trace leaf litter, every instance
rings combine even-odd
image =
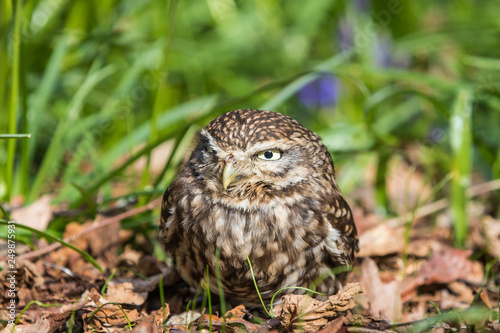
[[[63,237],[76,247],[91,254],[106,273],[101,272],[74,250],[64,247],[50,245],[43,239],[34,240],[39,249],[19,256],[16,263],[17,313],[33,301],[54,305],[48,308],[32,303],[14,328],[14,332],[64,332],[70,329],[74,332],[123,332],[132,330],[138,332],[207,332],[209,328],[221,332],[278,332],[291,331],[332,333],[348,332],[404,331],[411,327],[425,327],[424,331],[451,332],[467,329],[471,331],[499,332],[498,313],[500,274],[500,221],[477,209],[470,217],[471,231],[466,249],[453,249],[449,221],[450,212],[445,209],[439,212],[432,208],[436,220],[420,215],[413,221],[408,243],[404,240],[406,228],[402,220],[385,221],[373,213],[366,195],[362,190],[361,206],[354,206],[353,211],[359,226],[361,249],[349,283],[337,294],[321,300],[306,295],[286,294],[274,308],[275,319],[263,318],[263,310],[246,308],[239,304],[222,315],[220,304],[213,304],[213,314],[201,306],[203,297],[182,283],[177,273],[164,262],[159,260],[143,247],[132,246],[133,232],[120,228],[120,218],[102,218],[82,224],[75,222],[66,225]],[[17,213],[26,216],[27,223],[36,224],[33,211],[39,210],[44,229],[54,210],[40,198],[36,206]],[[0,317],[4,332],[11,332],[7,309],[9,283],[6,273],[0,274],[0,292],[3,296]],[[467,310],[484,309],[473,321],[467,318]],[[162,305],[159,285],[162,280],[164,285],[164,302]],[[392,192],[397,193],[398,189],[393,186]],[[220,298],[213,296],[214,303]],[[140,211],[155,207],[151,205]],[[408,255],[403,261],[403,253]]]

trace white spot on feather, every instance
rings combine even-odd
[[[329,227],[329,233],[324,243],[325,243],[325,247],[328,252],[332,254],[339,255],[341,254],[341,252],[337,247],[337,242],[340,236],[340,232],[335,228],[331,227]]]

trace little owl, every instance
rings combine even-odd
[[[216,118],[201,131],[199,142],[181,172],[168,188],[163,197],[160,228],[160,237],[180,276],[191,286],[206,285],[206,267],[209,266],[209,284],[211,292],[218,293],[218,282],[215,270],[220,269],[220,280],[225,297],[232,303],[253,307],[260,304],[247,257],[250,261],[262,299],[268,304],[275,292],[284,287],[314,287],[319,292],[330,295],[342,288],[358,247],[357,233],[350,208],[342,196],[335,180],[334,167],[330,154],[317,135],[289,117],[274,112],[248,109],[232,111]],[[278,296],[288,293],[305,293],[304,289],[284,289]]]

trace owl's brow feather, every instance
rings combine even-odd
[[[320,138],[309,130],[293,119],[281,114],[269,111],[253,110],[237,110],[220,116],[206,126],[206,130],[221,146],[235,146],[241,149],[247,149],[253,145],[265,141],[285,139],[292,140],[311,140],[316,141]]]

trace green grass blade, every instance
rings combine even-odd
[[[265,311],[268,315],[270,318],[274,318],[274,314],[269,312],[263,300],[258,287],[251,262],[248,256],[247,255],[247,259],[250,269],[250,270],[255,288],[260,300],[263,307]]]
[[[163,135],[173,133],[179,129],[180,125],[188,124],[207,115],[214,107],[217,101],[215,94],[190,101],[165,111],[158,117],[157,130]],[[136,127],[136,130],[127,137],[116,143],[100,160],[102,166],[108,166],[113,164],[119,157],[128,152],[131,146],[138,145],[147,142],[151,128],[151,124],[147,122]]]
[[[164,319],[166,311],[165,302],[165,297],[163,279],[163,275],[160,275],[159,282],[159,289],[161,305],[163,317]]]
[[[178,171],[178,168],[182,161],[185,155],[189,148],[193,145],[195,138],[199,131],[199,127],[196,125],[191,125],[185,132],[181,132],[178,138],[177,138],[175,147],[172,152],[166,164],[164,169],[158,177],[154,185],[155,188],[159,189],[163,189],[167,187],[170,183],[176,176]]]
[[[28,226],[16,223],[15,225],[17,229],[18,228],[24,229],[36,234],[37,236],[46,238],[47,240],[60,243],[60,244],[69,248],[77,252],[87,261],[102,272],[104,272],[101,266],[87,253],[68,243],[63,240],[53,236],[47,233]],[[6,220],[0,219],[0,224],[8,226],[10,221]]]
[[[207,298],[209,310],[209,332],[212,332],[212,312],[211,295],[210,291],[209,274],[209,268],[207,264],[206,266],[206,286]]]
[[[49,98],[57,86],[57,81],[59,77],[64,58],[68,51],[71,39],[69,35],[63,35],[55,44],[53,51],[48,62],[41,81],[37,88],[33,94],[31,103],[29,103],[28,116],[28,127],[34,138],[38,138],[38,134],[41,127],[44,123],[44,118]],[[32,162],[34,155],[37,145],[37,140],[33,140],[28,147],[28,160]]]
[[[225,315],[227,310],[223,286],[221,273],[220,266],[220,251],[217,247],[216,252],[216,262],[215,260],[216,275],[218,286],[218,290],[220,301],[220,302],[221,313],[223,317]],[[222,328],[223,333],[225,332],[225,324]]]
[[[8,221],[9,219],[10,221],[10,216],[0,203],[0,211],[2,214],[4,219]]]
[[[177,4],[177,0],[171,0],[168,7],[164,6],[167,10],[165,10],[165,16],[169,18],[166,22],[166,26],[168,33],[168,38],[163,40],[163,48],[162,63],[157,73],[157,79],[159,82],[152,111],[150,122],[150,127],[151,129],[148,143],[154,142],[157,138],[158,134],[157,122],[158,124],[158,118],[162,110],[164,110],[168,104],[169,99],[171,99],[170,93],[167,88],[168,86],[167,80],[163,73],[168,73],[169,67],[169,61],[171,50],[171,43],[174,32]],[[142,180],[142,188],[144,188],[148,185],[150,178],[150,169],[149,167],[152,154],[148,153],[146,165],[144,169]]]
[[[377,164],[377,168],[375,180],[375,209],[376,213],[382,216],[386,216],[390,213],[389,196],[387,187],[387,183],[388,165],[390,158],[390,152],[385,149],[381,149],[378,154]]]
[[[59,171],[61,161],[67,142],[64,140],[68,132],[72,131],[83,105],[85,98],[96,85],[114,72],[116,66],[110,65],[88,75],[86,79],[81,86],[70,103],[67,111],[66,119],[61,119],[55,131],[49,147],[45,155],[42,163],[31,189],[28,201],[32,201],[40,193],[43,183],[49,182]]]
[[[457,95],[450,120],[450,141],[452,154],[451,173],[452,177],[451,184],[451,196],[450,200],[454,221],[455,241],[455,245],[461,247],[463,246],[468,233],[467,196],[466,191],[470,186],[470,182],[472,163],[472,117],[472,108],[473,94],[471,90],[467,89],[460,89]]]
[[[21,54],[21,28],[22,6],[23,0],[17,0],[15,6],[14,26],[13,37],[11,77],[11,84],[10,97],[8,113],[8,129],[9,133],[14,134],[16,131],[17,112],[19,103],[20,68]],[[12,187],[14,172],[14,168],[16,145],[16,140],[10,140],[7,144],[7,162],[5,178],[6,182],[6,199],[9,200],[12,194]]]
[[[143,156],[148,153],[157,146],[165,141],[170,137],[168,132],[166,136],[160,136],[157,141],[144,147],[136,153],[131,156],[124,162],[119,166],[117,168],[113,169],[97,178],[89,187],[87,190],[87,193],[93,193],[97,191],[101,186],[107,182],[120,174],[129,166]]]

